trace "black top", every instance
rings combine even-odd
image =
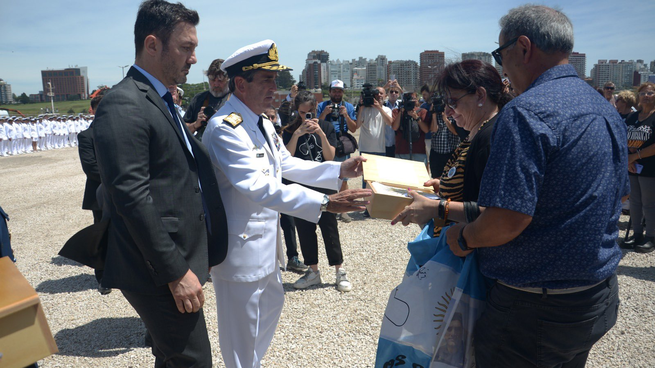
[[[639,112],[632,112],[626,119],[628,144],[629,152],[634,153],[647,147],[655,143],[655,134],[652,133],[655,126],[655,114],[653,114],[643,121],[638,121]],[[655,156],[651,156],[646,158],[637,160],[636,163],[643,165],[643,168],[640,174],[632,174],[647,177],[655,177]]]
[[[498,115],[495,115],[492,119],[485,123],[474,137],[469,148],[468,155],[464,170],[464,201],[473,201],[477,202],[479,194],[482,176],[490,154],[491,144],[491,139],[494,125]]]
[[[320,135],[316,133],[311,134],[306,134],[298,138],[295,152],[293,153],[294,157],[306,160],[318,162],[323,162],[328,161],[324,158]],[[331,146],[336,147],[337,143],[336,132],[332,123],[324,120],[319,120],[319,125],[327,137],[327,139]],[[286,146],[290,141],[293,133],[286,130],[282,132],[283,141]],[[306,186],[320,192],[329,194],[336,193],[336,191]]]

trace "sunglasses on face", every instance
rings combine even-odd
[[[650,91],[646,92],[640,92],[639,95],[641,97],[647,96],[650,97],[654,95],[655,95],[655,92],[653,91]]]
[[[468,95],[473,94],[473,92],[468,92],[458,98],[453,99],[452,97],[447,98],[445,102],[448,107],[453,110],[455,110],[457,107],[457,102],[463,98]]]
[[[609,90],[614,90],[615,88],[616,87],[607,86],[605,87],[604,88],[604,89]]]
[[[502,66],[502,57],[500,53],[502,50],[510,46],[515,43],[518,39],[520,37],[515,37],[498,48],[496,50],[492,51],[492,55],[498,65]]]
[[[390,94],[394,93],[395,94],[399,94],[399,91],[396,91],[392,90],[388,93]]]

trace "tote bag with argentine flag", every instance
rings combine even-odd
[[[408,249],[411,255],[403,281],[391,292],[382,323],[376,358],[375,368],[409,367],[415,368],[475,367],[473,344],[473,328],[484,307],[485,291],[484,276],[479,272],[475,251],[464,258],[453,255],[446,242],[446,227],[442,231],[440,237],[432,238],[434,224],[431,220],[413,242],[408,243]]]

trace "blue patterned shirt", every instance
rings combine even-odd
[[[615,271],[621,258],[621,253],[616,243],[621,197],[629,193],[627,170],[627,142],[625,125],[615,109],[597,92],[578,77],[573,66],[561,65],[548,70],[535,80],[527,90],[505,106],[499,115],[493,131],[490,156],[482,179],[479,201],[480,206],[504,208],[532,216],[532,221],[519,236],[505,245],[478,249],[480,269],[485,276],[519,287],[567,288],[592,285],[612,275]]]

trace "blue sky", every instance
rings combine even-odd
[[[420,51],[437,49],[446,52],[446,58],[457,58],[461,52],[478,51],[489,52],[495,48],[499,32],[498,19],[511,8],[524,3],[511,0],[481,1],[462,1],[422,0],[411,2],[382,0],[378,1],[263,1],[185,0],[184,5],[199,12],[200,18],[198,29],[199,45],[197,52],[198,63],[191,68],[188,83],[202,82],[202,72],[214,58],[225,58],[244,45],[270,38],[277,43],[281,62],[293,68],[292,73],[297,80],[308,52],[315,49],[328,51],[331,59],[375,58],[379,54],[386,55],[389,60],[418,60]],[[0,77],[11,84],[13,93],[36,93],[41,89],[40,70],[59,69],[75,65],[88,67],[91,90],[100,85],[115,85],[122,77],[120,67],[134,62],[133,27],[139,2],[134,0],[109,0],[105,1],[69,0],[65,2],[40,0],[28,1],[0,0]],[[575,34],[575,51],[587,53],[587,76],[597,59],[644,59],[647,63],[655,59],[655,20],[655,0],[558,0],[539,3],[561,8],[573,22]]]

